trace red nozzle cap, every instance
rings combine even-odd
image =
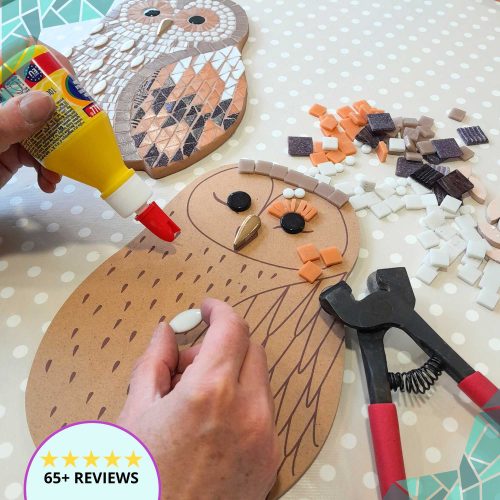
[[[145,210],[136,216],[136,220],[140,222],[154,234],[163,240],[169,242],[173,241],[180,232],[180,229],[165,213],[155,202],[151,202]]]

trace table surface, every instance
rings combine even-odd
[[[203,172],[245,157],[267,159],[301,170],[308,166],[306,159],[288,157],[286,136],[304,134],[321,137],[315,119],[306,113],[310,104],[317,101],[332,109],[361,98],[370,99],[393,115],[435,117],[438,137],[456,136],[457,123],[447,118],[447,110],[456,105],[468,111],[467,124],[479,124],[490,138],[490,144],[476,147],[472,165],[491,195],[500,191],[498,150],[499,120],[499,4],[488,0],[415,1],[367,0],[306,2],[246,0],[242,4],[250,18],[250,37],[243,53],[250,91],[247,113],[233,137],[213,154],[186,170],[162,180],[148,179],[161,206]],[[38,190],[33,172],[25,168],[0,192],[0,498],[20,498],[25,465],[34,449],[25,420],[24,393],[33,358],[50,321],[66,299],[94,269],[142,230],[132,220],[121,220],[98,197],[92,189],[65,178],[52,196]],[[344,385],[338,412],[331,433],[315,463],[285,497],[290,499],[377,498],[377,482],[371,450],[366,409],[367,394],[357,341],[351,333],[346,338]],[[477,409],[459,393],[455,384],[444,374],[436,388],[421,398],[396,394],[407,473],[409,477],[457,468]],[[417,300],[417,310],[468,363],[499,384],[499,306],[493,313],[474,303],[478,290],[456,278],[456,263],[428,286],[412,280]],[[367,275],[377,268],[403,265],[414,275],[425,252],[413,236],[422,230],[419,222],[422,212],[404,212],[381,221],[361,210],[361,254],[349,281],[356,295],[362,294]],[[394,371],[407,370],[423,363],[427,357],[405,335],[391,331],[386,342],[389,367]],[[377,181],[394,174],[395,156],[380,166],[375,155],[357,154],[357,165],[338,175],[335,181],[352,180],[360,172]],[[88,34],[95,20],[76,26],[53,28],[42,33],[42,40],[62,50]],[[465,202],[474,206],[478,215],[485,209],[469,199]]]

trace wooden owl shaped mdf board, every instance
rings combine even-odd
[[[206,174],[187,187],[165,209],[182,229],[181,235],[172,243],[165,243],[146,230],[105,262],[77,288],[54,318],[38,349],[27,386],[27,418],[33,439],[37,445],[50,433],[71,422],[97,419],[114,422],[119,415],[127,395],[129,380],[134,363],[148,346],[155,325],[189,308],[198,308],[204,297],[209,296],[228,302],[248,321],[253,340],[262,344],[266,350],[282,457],[277,482],[271,496],[278,497],[293,485],[311,464],[327,437],[337,409],[343,377],[344,333],[342,325],[320,309],[319,294],[326,287],[346,278],[355,263],[359,248],[359,228],[354,211],[348,202],[340,209],[316,194],[307,191],[305,200],[319,211],[300,234],[288,234],[281,228],[279,220],[267,212],[267,207],[281,196],[286,182],[264,175],[239,173],[237,166],[229,165]],[[319,249],[336,245],[343,253],[343,262],[324,269],[319,279],[312,283],[305,282],[298,274],[301,264],[296,247],[311,242]],[[235,234],[245,217],[251,213],[259,215],[262,223],[258,236],[238,252],[232,250]],[[242,189],[251,196],[251,208],[241,213],[233,212],[224,202],[229,194]],[[179,345],[184,348],[200,341],[207,327],[202,324],[190,332],[176,335]]]
[[[241,53],[248,36],[248,21],[245,11],[231,0],[125,0],[109,13],[94,29],[89,37],[73,50],[71,59],[80,82],[95,98],[110,116],[122,154],[128,166],[138,170],[145,170],[151,177],[158,178],[177,172],[199,160],[221,145],[234,133],[244,114],[247,96],[247,85]]]

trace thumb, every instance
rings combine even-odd
[[[55,104],[53,100],[47,93],[38,91],[32,91],[25,94],[21,95],[9,100],[3,107],[0,107],[0,154],[7,150],[10,146],[26,139],[42,128],[46,122],[51,116],[55,110]]]
[[[170,391],[172,379],[177,366],[179,353],[174,333],[170,326],[161,322],[155,329],[151,341],[144,354],[139,358],[131,375],[129,394],[122,413],[128,416],[139,415]]]

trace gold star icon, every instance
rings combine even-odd
[[[121,457],[115,455],[113,450],[110,455],[104,457],[107,461],[108,462],[107,465],[108,467],[112,465],[118,467],[118,461]]]
[[[133,465],[139,467],[139,460],[143,457],[135,455],[135,454],[134,450],[131,455],[126,457],[125,457],[128,461],[129,462],[128,465],[129,467]]]
[[[86,456],[82,457],[86,460],[86,467],[88,467],[91,465],[97,467],[97,461],[100,457],[94,455],[92,451],[90,451],[88,456]]]
[[[41,458],[43,459],[44,463],[44,467],[51,466],[55,467],[55,461],[58,457],[51,455],[50,451],[49,451],[46,456],[42,456]]]
[[[67,467],[70,465],[72,465],[74,467],[76,467],[76,460],[80,457],[76,456],[73,456],[71,452],[72,451],[69,451],[67,456],[65,456],[61,457],[65,460],[65,467]]]

